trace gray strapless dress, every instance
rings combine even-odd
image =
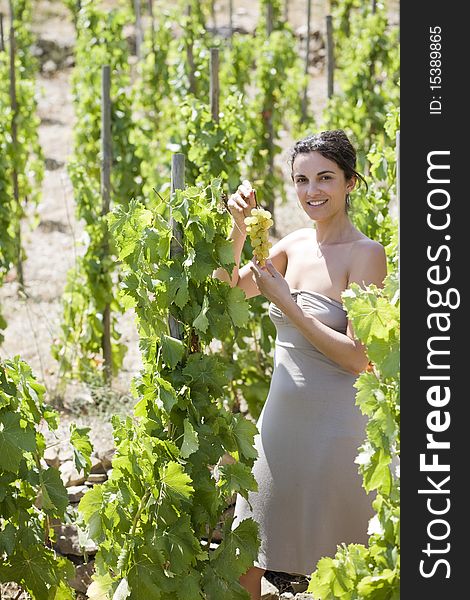
[[[268,396],[257,423],[259,434],[254,437],[258,455],[252,471],[258,484],[258,492],[248,492],[249,504],[241,495],[237,495],[232,530],[243,520],[251,516],[259,525],[261,545],[255,567],[294,574],[311,575],[322,556],[334,556],[339,543],[367,543],[368,520],[374,515],[371,506],[373,498],[364,491],[355,458],[364,440],[367,420],[355,404],[356,389],[352,386],[357,378],[318,351],[272,302],[268,311],[277,331],[274,359],[274,370]],[[305,290],[293,290],[292,294],[301,308],[335,330],[345,333],[347,325],[346,313],[340,303],[321,294]]]

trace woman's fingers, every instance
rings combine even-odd
[[[256,206],[256,198],[255,191],[252,186],[250,182],[248,180],[244,180],[242,183],[244,197],[247,201],[249,204],[250,208],[252,208]]]
[[[252,260],[250,265],[250,269],[253,273],[257,281],[258,281],[262,273],[259,266],[254,262],[256,261]]]
[[[276,276],[278,273],[271,260],[268,259],[265,264],[268,271],[272,276]]]
[[[227,204],[228,209],[240,227],[244,227],[244,218],[250,214],[250,209],[254,207],[256,204],[255,194],[248,180],[244,180],[238,187],[236,192],[229,197]]]
[[[237,194],[233,194],[229,199],[228,202],[228,206],[236,209],[240,211],[244,211],[242,210],[247,207],[247,203]]]

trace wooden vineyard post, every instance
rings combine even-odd
[[[158,76],[157,69],[156,53],[155,38],[155,19],[153,9],[153,0],[148,0],[148,8],[150,20],[151,45],[151,49],[154,60],[154,65],[155,71]]]
[[[328,98],[332,98],[334,91],[334,54],[333,35],[332,16],[328,15],[326,18],[327,46],[327,94]]]
[[[219,86],[219,48],[211,48],[210,51],[210,107],[212,120],[217,123],[219,122],[219,93],[220,95]]]
[[[178,153],[172,154],[171,181],[171,193],[173,197],[176,190],[183,190],[185,183],[185,158],[184,154]],[[183,232],[180,224],[176,222],[170,213],[171,224],[173,231],[173,235],[170,247],[170,257],[172,257],[183,252]],[[180,325],[171,314],[169,317],[169,323],[170,335],[174,338],[181,340],[183,336],[180,329]]]
[[[192,33],[191,38],[188,42],[187,47],[187,59],[189,70],[189,90],[192,94],[196,95],[196,86],[195,69],[193,48],[193,44]],[[186,14],[189,20],[191,18],[192,10],[190,2],[188,3],[186,9]]]
[[[11,137],[13,152],[13,157],[12,179],[13,193],[16,215],[16,229],[15,233],[16,253],[16,265],[18,281],[21,288],[24,288],[24,280],[21,226],[22,214],[23,212],[20,200],[18,174],[17,166],[15,162],[15,158],[18,154],[18,129],[17,125],[18,113],[15,60],[16,58],[16,45],[14,25],[14,13],[13,4],[10,0],[10,32],[9,47],[10,51],[9,72],[9,91],[11,111]]]
[[[141,0],[133,0],[134,5],[135,21],[135,29],[136,51],[136,55],[139,62],[141,59],[141,50],[143,38],[143,34],[141,14]]]
[[[110,208],[111,186],[111,173],[112,153],[111,130],[111,112],[110,89],[111,86],[110,65],[102,66],[102,104],[101,109],[102,119],[101,142],[102,153],[101,178],[102,216],[108,214]],[[103,330],[102,345],[104,364],[104,373],[106,381],[110,381],[112,373],[111,323],[111,315],[110,306],[108,303],[103,310]],[[104,256],[109,253],[109,242],[108,235],[106,232],[103,247]]]
[[[273,7],[272,2],[268,2],[267,5],[266,22],[266,26],[267,36],[269,37],[271,34],[273,30]]]
[[[267,135],[268,155],[269,159],[268,164],[268,177],[271,179],[274,173],[274,152],[273,154],[274,138],[273,113],[274,109],[274,100],[272,96],[267,98],[266,96],[263,117],[265,123]],[[269,37],[273,31],[273,7],[271,2],[267,2],[266,25],[267,37]],[[271,193],[267,207],[273,216],[274,214],[274,198]],[[271,229],[273,234],[276,235],[276,226],[275,222]]]
[[[306,77],[306,81],[304,91],[302,102],[302,120],[304,123],[307,117],[308,99],[308,78],[309,70],[310,48],[311,24],[311,16],[312,0],[308,0],[307,5],[307,33],[306,44],[305,63],[305,67],[304,72]]]
[[[284,20],[287,24],[288,21],[289,15],[289,0],[284,0]]]
[[[0,13],[0,52],[5,50],[4,35],[3,20],[4,16],[3,13]]]
[[[400,129],[396,133],[396,187],[398,219],[398,276],[400,276],[400,179],[401,175],[400,168]]]
[[[229,0],[229,32],[230,40],[232,39],[233,35],[233,0]]]

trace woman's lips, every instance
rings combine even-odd
[[[312,201],[307,201],[307,205],[315,207],[320,206],[326,203],[327,201],[327,199],[322,199],[324,200]]]

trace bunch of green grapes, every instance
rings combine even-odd
[[[253,250],[253,256],[257,259],[261,266],[264,266],[272,244],[269,240],[269,229],[273,224],[272,216],[270,212],[262,208],[253,208],[249,216],[244,219],[244,222],[247,226],[246,230],[249,235]]]

